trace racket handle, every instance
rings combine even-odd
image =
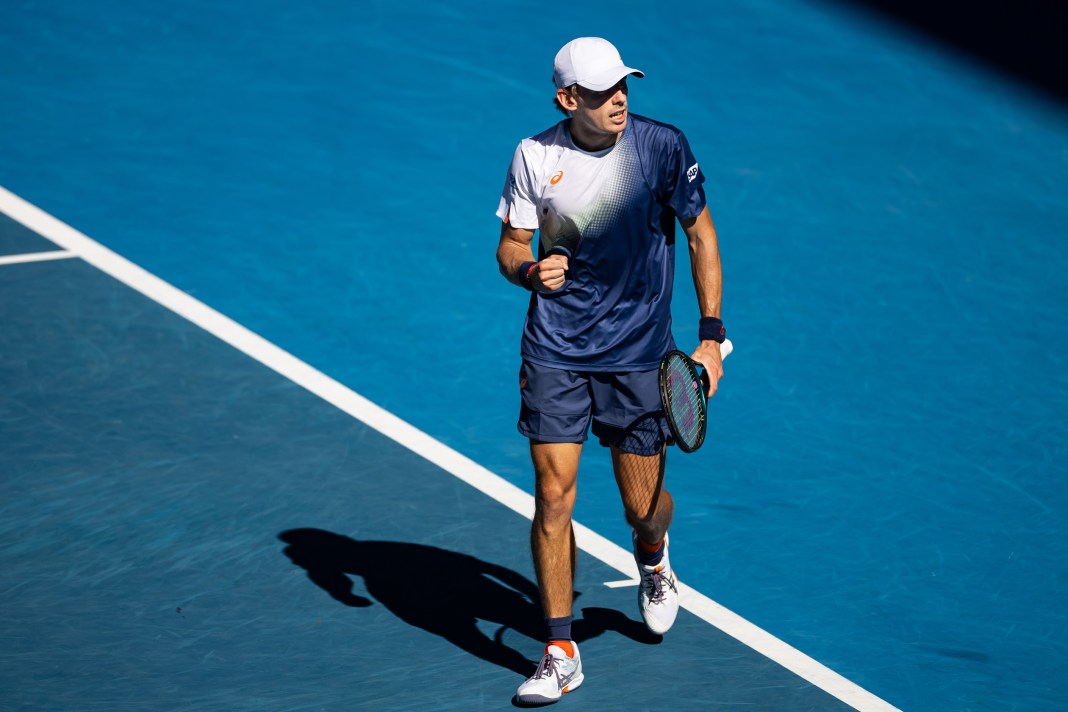
[[[725,360],[728,355],[733,351],[733,343],[728,339],[724,339],[720,346],[721,360]],[[706,371],[701,367],[700,372],[701,383],[703,384],[703,392],[707,400],[708,397],[708,391],[710,387],[710,382]]]

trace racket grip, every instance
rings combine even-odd
[[[724,339],[720,346],[721,359],[725,360],[729,354],[733,351],[733,343],[728,339]],[[703,388],[703,392],[707,400],[710,381],[706,371],[702,368],[700,372],[700,378]]]

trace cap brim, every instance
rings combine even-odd
[[[612,68],[592,77],[578,81],[577,83],[584,88],[594,91],[604,91],[610,89],[618,84],[620,80],[629,75],[632,75],[640,78],[644,77],[644,73],[639,70],[623,66]]]

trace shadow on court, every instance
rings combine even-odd
[[[1065,41],[1065,34],[1068,30],[1068,6],[1060,0],[992,0],[976,3],[931,2],[927,0],[837,0],[856,6],[901,24],[1000,70],[1007,75],[1041,90],[1063,103],[1068,103],[1068,72],[1064,71],[1068,57],[1068,45]]]
[[[390,541],[363,541],[315,528],[289,529],[278,536],[287,545],[283,552],[292,562],[306,571],[310,580],[342,604],[359,609],[379,603],[408,624],[444,638],[474,656],[527,677],[536,663],[503,642],[503,635],[510,629],[532,640],[528,652],[540,652],[544,632],[536,584],[513,570],[465,554],[425,545]],[[662,638],[649,633],[643,624],[615,610],[593,607],[582,609],[582,615],[573,626],[573,638],[580,643],[611,631],[640,643],[657,644]],[[478,626],[478,620],[499,626],[492,636],[486,636]],[[367,597],[354,592],[353,575],[362,578]]]

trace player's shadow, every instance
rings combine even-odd
[[[508,628],[533,640],[531,651],[540,653],[544,633],[537,588],[530,580],[512,570],[468,555],[426,545],[389,541],[361,541],[319,529],[303,528],[284,531],[278,538],[287,544],[283,552],[292,562],[306,571],[309,579],[342,604],[354,607],[369,607],[377,601],[404,622],[443,638],[473,655],[527,677],[536,663],[502,642]],[[656,643],[660,641],[641,624],[614,610],[587,607],[573,626],[573,636],[578,643],[612,630],[639,642]],[[354,593],[352,576],[361,577],[368,597]],[[479,620],[498,626],[492,637],[482,633],[477,624]]]

